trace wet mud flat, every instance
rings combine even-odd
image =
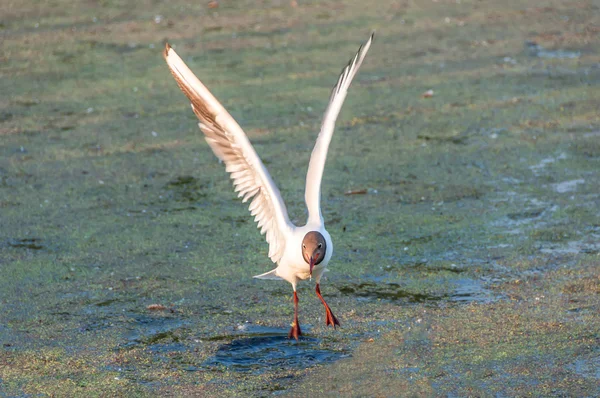
[[[454,1],[415,3],[382,2],[365,10],[364,2],[212,2],[212,6],[182,2],[134,4],[64,3],[0,6],[0,93],[0,148],[0,396],[287,396],[389,396],[391,390],[419,396],[485,396],[490,395],[597,396],[600,349],[600,143],[600,11],[594,2]],[[304,222],[303,185],[307,162],[329,94],[341,67],[373,29],[378,31],[374,45],[347,97],[330,149],[323,187],[324,216],[336,247],[322,292],[343,325],[338,330],[326,329],[323,310],[309,282],[298,286],[304,335],[298,342],[286,339],[293,310],[289,285],[250,279],[268,269],[267,246],[196,127],[195,117],[171,78],[160,53],[167,39],[242,125],[281,190],[294,222]]]

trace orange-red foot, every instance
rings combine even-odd
[[[299,324],[296,322],[295,321],[292,325],[288,334],[288,338],[293,338],[297,340],[300,338],[298,337],[303,335],[302,334]]]
[[[298,305],[299,301],[298,298],[297,293],[295,290],[293,294],[294,310],[294,321],[290,330],[288,334],[288,338],[294,338],[297,340],[302,334],[299,324],[298,317]]]
[[[340,326],[339,322],[332,312],[330,308],[322,296],[320,290],[320,285],[316,283],[316,293],[319,298],[324,306],[326,311],[326,324],[327,326],[331,325],[335,328],[336,326]]]
[[[334,327],[334,330],[336,326],[340,326],[340,323],[332,312],[328,305],[326,305],[326,325],[328,326],[330,325]]]

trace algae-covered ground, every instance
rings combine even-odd
[[[404,396],[598,396],[600,380],[600,5],[594,1],[441,0],[423,1],[149,1],[48,1],[0,2],[0,397],[27,396]],[[377,37],[347,97],[331,146],[323,183],[323,212],[336,249],[322,291],[343,326],[335,331],[324,326],[324,312],[309,282],[299,285],[301,321],[306,336],[297,342],[286,339],[293,309],[289,284],[250,278],[271,268],[266,243],[235,194],[224,170],[206,144],[187,101],[169,74],[160,52],[167,39],[242,125],[282,191],[293,221],[304,223],[303,187],[307,163],[329,95],[340,70],[374,29]]]

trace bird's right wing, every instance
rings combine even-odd
[[[243,197],[243,203],[253,198],[249,207],[250,211],[261,230],[261,234],[266,234],[266,239],[269,244],[269,256],[273,262],[277,263],[281,258],[285,250],[286,239],[293,227],[289,220],[286,208],[280,193],[267,170],[258,156],[244,132],[237,123],[218,101],[198,79],[171,47],[167,43],[164,53],[165,59],[178,85],[191,102],[192,109],[200,121],[199,126],[204,135],[206,140],[217,157],[225,163],[227,172],[229,172],[239,197]]]

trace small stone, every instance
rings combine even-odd
[[[149,310],[154,311],[162,311],[166,309],[166,308],[164,305],[160,304],[152,304],[145,307]]]

